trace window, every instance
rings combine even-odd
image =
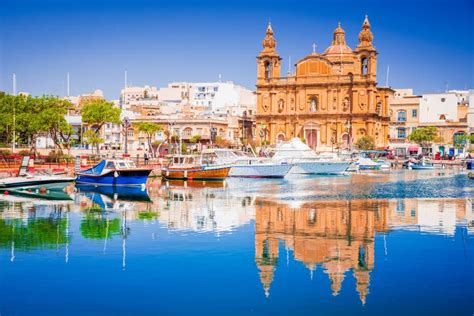
[[[185,137],[191,137],[192,133],[192,129],[190,128],[185,128],[183,134]]]
[[[417,117],[417,109],[413,109],[412,112],[412,117],[415,118]]]
[[[446,98],[441,98],[441,102],[445,102],[446,100]]]
[[[406,137],[406,129],[404,128],[398,128],[397,131],[397,135],[399,139],[405,139]]]
[[[402,110],[403,111],[398,111],[397,114],[397,121],[400,122],[406,122],[406,111]]]
[[[377,101],[376,108],[376,113],[379,114],[381,113],[382,106],[382,102],[380,100],[378,103]]]
[[[271,63],[268,61],[266,61],[264,65],[265,75],[264,74],[265,80],[269,80],[271,76]]]
[[[361,60],[361,74],[363,75],[367,75],[368,71],[368,58],[364,57]]]

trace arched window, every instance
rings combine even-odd
[[[400,122],[406,122],[406,112],[405,110],[401,110],[397,112],[397,121]]]
[[[363,75],[367,75],[368,71],[368,58],[366,57],[362,57],[361,60],[361,74]]]
[[[187,138],[192,136],[192,128],[188,127],[184,129],[183,133],[183,137],[186,137]]]
[[[309,108],[310,112],[316,112],[318,109],[318,98],[314,96],[310,100]]]
[[[376,108],[376,113],[380,115],[381,113],[382,107],[382,103],[380,100],[378,103],[377,101]]]
[[[265,74],[264,73],[265,80],[269,80],[271,77],[271,65],[270,61],[266,61],[264,64],[264,68]]]

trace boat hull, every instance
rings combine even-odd
[[[15,178],[10,181],[6,180],[4,181],[0,181],[0,188],[19,188],[17,187],[25,188],[44,187],[50,190],[61,190],[65,188],[69,184],[75,180],[72,178],[47,178],[35,179],[19,178]]]
[[[163,168],[161,172],[162,177],[166,179],[183,180],[221,180],[225,179],[228,175],[231,167],[222,167],[220,168],[187,168],[185,169]]]
[[[297,162],[291,171],[292,174],[340,174],[346,171],[351,163],[348,162]]]
[[[292,164],[258,164],[254,165],[240,165],[232,166],[229,175],[231,177],[256,178],[282,178],[286,176],[293,166]]]
[[[78,173],[76,179],[76,183],[81,184],[105,185],[110,186],[140,186],[145,185],[151,172],[151,169],[136,169],[132,170],[121,170],[111,171],[107,173],[99,175],[91,174]]]
[[[433,166],[420,166],[414,165],[408,168],[411,168],[413,170],[431,170],[436,168]]]

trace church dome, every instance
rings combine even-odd
[[[342,28],[340,22],[334,32],[332,44],[324,51],[323,55],[331,55],[350,54],[353,52],[351,48],[346,44],[345,37],[345,32]]]

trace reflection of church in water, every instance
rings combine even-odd
[[[270,287],[274,278],[279,257],[279,240],[283,241],[287,249],[293,250],[295,259],[304,263],[312,273],[319,265],[330,278],[332,295],[339,295],[346,272],[352,271],[361,302],[365,305],[366,297],[369,292],[370,274],[374,267],[374,244],[375,232],[384,232],[388,230],[387,218],[386,218],[388,203],[379,201],[329,201],[308,203],[297,209],[292,209],[285,205],[268,202],[261,203],[257,202],[256,211],[255,258],[266,296],[270,295]]]

